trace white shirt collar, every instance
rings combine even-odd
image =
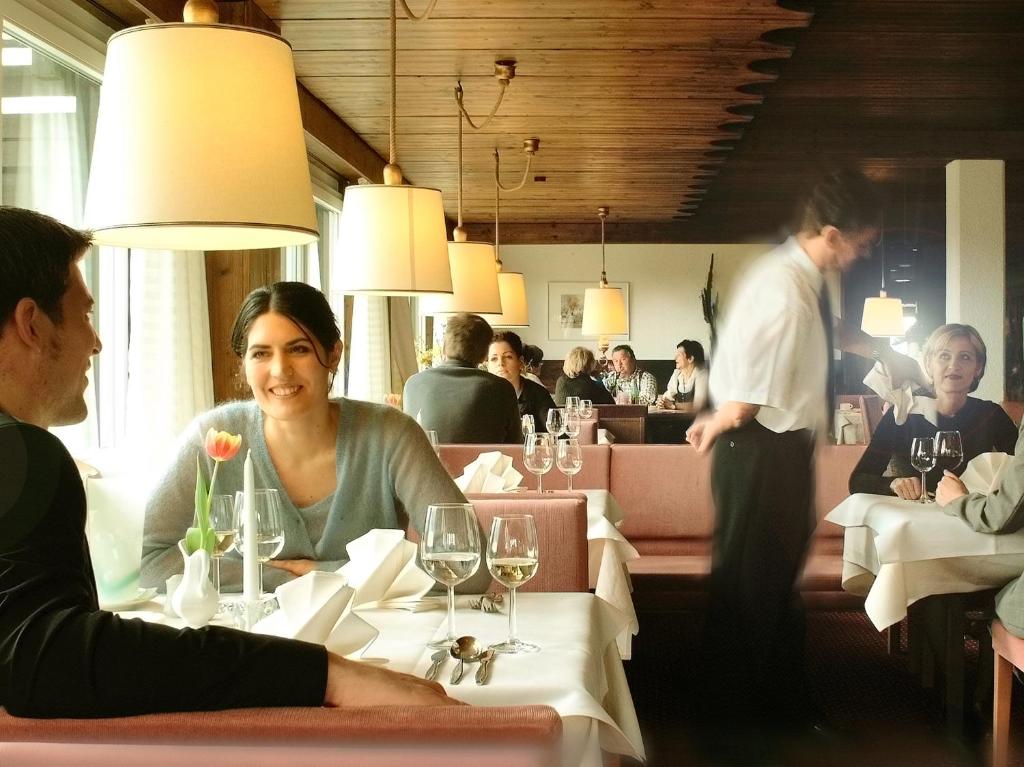
[[[824,276],[794,236],[790,236],[782,245],[786,258],[790,259],[798,268],[803,276],[807,279],[809,284],[818,292],[824,284]]]

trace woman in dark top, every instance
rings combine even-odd
[[[595,359],[593,354],[590,350],[583,347],[575,347],[567,356],[563,364],[563,374],[556,382],[554,400],[560,406],[564,405],[567,397],[574,396],[590,400],[595,404],[614,404],[614,399],[608,390],[601,384],[594,380],[591,376],[595,366]]]
[[[917,437],[933,437],[938,430],[960,431],[964,455],[961,463],[953,472],[959,475],[971,459],[982,453],[995,451],[1013,454],[1018,432],[1012,421],[998,404],[967,396],[976,389],[984,373],[986,361],[986,346],[975,329],[969,325],[948,324],[939,328],[929,337],[924,350],[924,368],[931,381],[936,402],[938,425],[932,424],[920,414],[910,414],[903,425],[896,425],[892,408],[885,414],[850,479],[849,492],[891,495],[912,500],[921,496],[920,474],[910,465],[910,451],[912,440]],[[943,475],[941,468],[936,468],[927,474],[927,489],[933,491]],[[891,461],[892,476],[883,476]]]
[[[487,362],[488,371],[509,381],[515,389],[517,397],[520,416],[533,415],[536,432],[547,432],[546,423],[548,411],[555,407],[555,403],[544,386],[522,376],[524,365],[524,347],[518,334],[510,331],[501,331],[494,334],[488,353]]]

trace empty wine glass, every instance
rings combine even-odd
[[[566,435],[571,438],[575,438],[579,436],[581,429],[581,422],[578,410],[572,410],[566,408],[563,426],[563,430]]]
[[[579,414],[582,419],[590,419],[593,415],[593,402],[589,399],[580,399]]]
[[[436,430],[426,430],[426,434],[429,442],[436,456],[440,459],[440,453],[438,435]]]
[[[221,572],[221,558],[235,546],[236,539],[238,532],[238,514],[233,496],[227,495],[213,495],[210,499],[210,524],[215,534],[215,542],[212,554],[214,561],[214,584],[219,595],[220,594]]]
[[[553,447],[550,435],[544,434],[529,434],[526,439],[524,445],[524,464],[528,471],[538,476],[538,492],[543,492],[542,481],[543,474],[547,473],[553,466]]]
[[[934,439],[935,465],[942,470],[952,471],[963,462],[963,451],[960,431],[937,431]]]
[[[558,441],[556,464],[558,469],[567,476],[568,490],[573,491],[572,480],[573,476],[582,470],[582,450],[577,438],[570,437],[569,439]]]
[[[555,439],[561,434],[564,428],[564,421],[565,415],[564,410],[557,408],[552,408],[547,412],[546,422],[546,426],[549,434]]]
[[[582,402],[578,396],[567,396],[565,400],[565,404],[564,406],[566,410],[574,410],[578,411]]]
[[[254,501],[256,521],[256,548],[259,565],[259,594],[263,595],[263,564],[275,557],[282,551],[284,544],[284,536],[278,491],[274,489],[259,489],[254,491]],[[244,553],[247,533],[244,509],[244,493],[237,492],[235,498],[235,507],[239,522],[237,543],[238,549]]]
[[[455,596],[454,587],[469,578],[478,568],[481,559],[479,527],[472,504],[432,504],[428,506],[423,533],[419,545],[420,560],[423,568],[430,576],[447,588],[447,633],[445,637],[428,643],[433,648],[448,647],[458,638],[454,630]]]
[[[525,437],[536,432],[534,416],[531,414],[526,414],[521,416],[521,429],[524,436]]]
[[[516,613],[516,589],[535,575],[538,567],[539,555],[535,524],[532,515],[501,515],[493,517],[487,551],[488,569],[495,580],[509,588],[509,637],[505,642],[491,646],[496,652],[510,654],[531,653],[539,650],[539,646],[520,641],[517,636]]]
[[[920,503],[931,503],[926,488],[926,474],[936,466],[936,455],[934,445],[934,439],[929,437],[925,438],[918,437],[912,440],[910,461],[913,467],[921,473],[921,490]]]

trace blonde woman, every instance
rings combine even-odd
[[[897,496],[904,499],[918,499],[922,492],[920,476],[909,463],[911,441],[916,437],[932,437],[937,430],[955,430],[961,432],[963,460],[954,472],[960,474],[971,459],[982,453],[996,451],[1013,454],[1018,432],[1012,421],[999,404],[967,396],[976,389],[985,371],[987,355],[985,344],[976,330],[969,325],[946,324],[934,331],[925,344],[923,361],[936,403],[938,425],[933,424],[919,414],[911,414],[902,425],[895,424],[893,408],[886,413],[851,476],[849,484],[850,491]],[[927,489],[933,491],[943,475],[940,467],[927,474]],[[895,476],[883,476],[891,461]]]
[[[595,357],[591,351],[583,347],[575,347],[567,356],[563,365],[563,374],[556,382],[554,400],[560,407],[564,406],[567,396],[577,396],[581,398],[590,400],[595,404],[614,404],[614,399],[605,387],[591,377],[595,367]]]

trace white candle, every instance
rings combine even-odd
[[[254,478],[251,451],[248,451],[244,462],[243,485],[243,522],[245,530],[243,553],[243,596],[247,605],[257,600],[259,595],[259,567],[257,551],[257,526],[254,491]]]

